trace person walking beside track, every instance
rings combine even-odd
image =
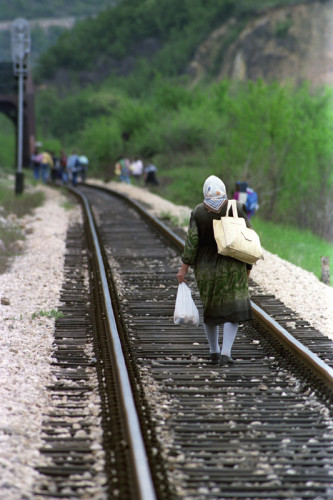
[[[44,151],[42,154],[41,165],[41,174],[42,180],[45,184],[49,181],[50,173],[54,167],[54,164],[52,156],[48,151]]]
[[[218,254],[213,229],[213,219],[218,219],[226,215],[227,201],[228,201],[225,186],[221,179],[213,175],[207,178],[203,186],[204,200],[192,210],[188,231],[185,238],[184,250],[181,258],[182,264],[176,277],[179,283],[184,282],[189,266],[193,266],[200,296],[204,309],[204,329],[209,343],[211,364],[221,364],[219,365],[235,363],[231,356],[231,351],[240,322],[253,319],[248,287],[248,278],[252,265]],[[252,227],[247,217],[245,207],[237,201],[238,216],[244,218],[247,226]],[[219,324],[223,324],[223,339],[221,351],[219,345]]]
[[[67,170],[69,177],[70,180],[73,187],[76,187],[77,183],[77,179],[79,166],[79,158],[76,150],[73,150],[72,154],[68,156],[67,161]]]
[[[33,173],[34,177],[35,180],[39,180],[40,176],[40,169],[41,163],[43,159],[43,155],[40,153],[39,152],[38,148],[36,147],[32,155],[31,156],[31,165],[33,169]]]
[[[248,186],[247,182],[243,181],[236,181],[236,189],[233,196],[234,199],[245,205],[246,209],[247,216],[249,220],[255,215],[259,208],[258,199],[258,194],[253,189]]]
[[[159,184],[159,183],[156,177],[157,169],[157,167],[151,162],[150,161],[144,169],[145,185],[147,186],[151,185],[155,186]]]
[[[135,180],[136,180],[139,185],[141,184],[141,179],[143,174],[143,170],[144,168],[142,160],[138,157],[136,157],[134,161],[132,163],[130,167],[131,171],[131,174]]]

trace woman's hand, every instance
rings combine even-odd
[[[185,277],[189,266],[186,264],[182,263],[182,265],[179,270],[177,274],[177,277],[178,283],[181,283],[185,281]]]

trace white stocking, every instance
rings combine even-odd
[[[219,325],[208,325],[204,323],[204,327],[207,338],[209,343],[210,349],[210,353],[219,353],[220,349],[219,348]]]
[[[233,345],[237,332],[239,325],[239,323],[235,323],[227,322],[225,324],[224,322],[223,333],[223,340],[221,352],[222,355],[231,356],[231,349]]]

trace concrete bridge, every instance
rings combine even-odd
[[[18,82],[13,72],[13,64],[10,62],[0,62],[0,112],[5,114],[13,122],[16,133],[16,153],[15,168],[17,165],[17,154],[18,104]],[[29,72],[24,83],[23,112],[23,145],[22,160],[23,166],[29,166],[30,162],[30,157],[34,149],[35,143],[35,121],[34,98],[34,90],[31,75]]]

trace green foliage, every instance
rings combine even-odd
[[[106,10],[95,19],[90,19],[82,23],[78,23],[70,33],[63,33],[59,38],[57,44],[48,51],[41,57],[38,72],[39,77],[46,78],[50,77],[57,68],[66,66],[76,70],[92,68],[96,61],[103,61],[107,64],[125,58],[134,52],[137,58],[146,53],[144,41],[148,39],[155,40],[156,48],[163,46],[154,68],[170,76],[179,73],[184,67],[197,45],[217,23],[223,20],[230,4],[229,0],[216,3],[215,0],[205,0],[185,1],[180,3],[175,0],[153,0],[142,2],[134,0],[123,0],[116,5]]]
[[[225,181],[229,194],[233,192],[235,181],[245,179],[259,193],[261,217],[277,222],[286,222],[302,228],[310,228],[322,237],[333,238],[331,221],[329,215],[332,211],[332,187],[333,135],[332,94],[329,90],[311,91],[306,84],[297,89],[287,85],[265,84],[261,81],[238,84],[225,81],[208,87],[189,90],[172,80],[168,81],[158,77],[146,99],[135,99],[105,87],[93,96],[92,91],[86,91],[60,101],[50,93],[43,97],[44,108],[39,105],[39,110],[47,110],[54,135],[59,130],[67,145],[74,144],[91,159],[91,173],[110,176],[117,157],[123,153],[131,157],[139,155],[147,159],[153,156],[159,163],[159,176],[168,191],[176,182],[188,191],[188,172],[198,171],[192,182],[191,193],[195,192],[197,183],[199,193],[204,177],[214,173]],[[69,112],[75,120],[60,119]],[[122,140],[126,131],[129,140]]]
[[[211,112],[208,114],[204,109],[200,109],[195,112],[185,107],[177,112],[170,113],[158,125],[157,133],[159,133],[163,141],[163,148],[165,153],[172,155],[179,153],[185,154],[198,149],[208,152],[211,146],[211,137],[213,133],[212,120],[209,120]]]
[[[88,118],[103,114],[104,110],[100,104],[93,99],[90,100],[91,92],[87,90],[78,94],[72,95],[60,99],[52,89],[48,89],[39,93],[37,101],[37,107],[38,122],[40,129],[38,132],[39,137],[45,136],[56,137],[60,141],[66,143],[66,136],[70,137],[79,130]]]
[[[321,256],[327,256],[330,260],[330,275],[333,276],[333,245],[329,243],[325,240],[314,235],[308,230],[301,230],[289,225],[272,223],[264,220],[259,217],[254,217],[252,222],[260,237],[263,247],[272,253],[308,271],[313,273],[319,278],[321,278]]]
[[[0,169],[0,205],[4,211],[0,214],[5,217],[9,214],[14,214],[21,217],[27,213],[31,213],[33,209],[42,204],[45,195],[41,192],[25,192],[16,196],[14,190],[15,188],[13,179],[8,177],[6,170]],[[3,245],[3,249],[0,252],[0,274],[6,271],[10,258],[19,254],[19,247],[15,247],[14,243],[18,240],[23,240],[24,236],[20,228],[15,224],[8,225],[4,224],[0,221],[0,239]]]
[[[147,126],[152,122],[155,121],[154,116],[154,111],[151,106],[143,102],[137,102],[136,100],[128,99],[122,103],[118,117],[119,124],[122,132],[126,133],[130,136],[141,130]]]
[[[16,144],[15,139],[15,131],[13,122],[3,114],[0,113],[0,167],[5,168],[9,171],[9,169],[13,170],[15,155],[15,148]]]
[[[117,122],[109,120],[108,118],[102,117],[101,118],[92,120],[89,121],[80,138],[81,150],[85,152],[88,155],[90,163],[89,170],[89,175],[97,174],[99,170],[101,176],[110,175],[113,171],[113,166],[116,160],[123,152],[123,144],[121,136],[121,131]]]
[[[288,18],[283,21],[278,22],[275,27],[275,36],[279,37],[280,38],[285,38],[288,34],[289,30],[292,25],[292,20]]]
[[[217,91],[217,104],[227,117],[227,134],[224,138],[224,143],[212,155],[216,163],[221,164],[224,179],[245,179],[258,190],[261,201],[261,209],[266,218],[276,221],[287,221],[301,227],[310,227],[317,230],[319,234],[332,237],[327,216],[332,205],[332,183],[331,168],[333,157],[333,117],[331,111],[332,96],[330,92],[311,93],[306,85],[297,89],[276,84],[268,85],[259,82],[239,86],[235,91],[231,86],[228,91],[223,83],[221,92]],[[309,211],[309,201],[314,208]]]
[[[40,191],[28,192],[26,189],[21,195],[15,195],[14,190],[14,180],[9,180],[6,178],[0,178],[0,202],[6,213],[13,213],[17,215],[17,217],[21,217],[26,214],[31,212],[34,208],[39,206],[43,203],[44,199],[44,193]]]
[[[68,200],[64,201],[60,206],[66,210],[64,211],[69,211],[74,209],[75,208],[75,204]],[[67,194],[67,191],[64,193]]]
[[[177,76],[183,72],[197,47],[214,28],[226,21],[232,16],[237,17],[242,24],[244,17],[256,15],[258,11],[271,6],[298,3],[296,0],[262,0],[259,7],[257,0],[184,0],[180,2],[176,0],[122,0],[112,4],[95,18],[91,18],[76,24],[70,32],[64,32],[57,38],[57,43],[41,56],[36,73],[37,78],[48,79],[60,68],[70,68],[75,71],[92,70],[96,72],[96,68],[110,68],[109,71],[127,78],[131,75],[136,77],[131,81],[132,86],[141,79],[141,92],[144,92],[151,82],[153,73],[157,71],[168,77]],[[137,62],[144,59],[149,66]],[[286,29],[284,25],[279,32]],[[136,60],[133,65],[133,55]]]
[[[21,230],[17,227],[3,227],[0,222],[0,239],[2,243],[3,247],[1,248],[0,257],[0,274],[4,273],[7,270],[10,259],[14,256],[20,253],[18,249],[19,248],[13,249],[13,245],[17,240],[21,240],[24,238]]]
[[[170,212],[161,212],[163,213],[159,214],[159,219],[162,220],[169,221],[171,225],[175,228],[180,227],[184,229],[186,229],[188,226],[189,221],[187,217],[185,218],[181,218],[174,215],[170,214]]]
[[[40,318],[42,317],[58,319],[64,317],[64,314],[60,311],[58,311],[53,309],[48,311],[41,310],[32,314],[32,319]]]
[[[177,110],[181,107],[185,106],[189,107],[198,103],[201,97],[200,93],[194,90],[190,91],[186,87],[182,86],[177,82],[171,80],[165,81],[159,74],[155,81],[152,91],[153,97],[157,106],[167,110]]]
[[[202,201],[202,187],[205,179],[210,175],[217,172],[209,170],[206,166],[199,162],[199,164],[185,165],[181,164],[176,168],[171,168],[164,172],[163,173],[163,179],[166,179],[166,184],[163,190],[163,195],[175,204],[184,205],[192,208]]]

